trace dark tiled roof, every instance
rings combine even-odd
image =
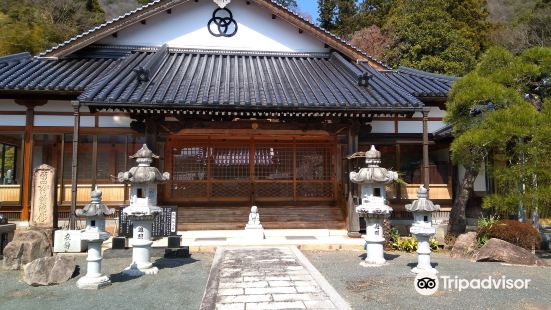
[[[94,82],[102,73],[111,69],[117,60],[102,58],[104,59],[75,59],[53,60],[32,58],[28,54],[26,57],[13,58],[3,62],[0,58],[0,90],[9,91],[76,91],[80,92],[87,86]]]
[[[421,102],[387,80],[385,76],[366,64],[359,66],[352,64],[336,53],[332,54],[298,55],[287,54],[235,53],[169,50],[162,48],[156,51],[148,50],[134,51],[114,69],[84,91],[78,99],[84,102],[98,105],[102,104],[121,107],[132,105],[178,108],[209,107],[275,109],[310,109],[365,110],[413,108],[421,106]],[[358,86],[358,78],[364,74],[369,75],[368,87]],[[141,77],[145,67],[151,76]]]
[[[401,67],[395,71],[387,71],[383,73],[387,76],[386,77],[411,94],[417,97],[447,97],[453,83],[458,78],[456,77],[432,73],[405,67]]]

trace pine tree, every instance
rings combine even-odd
[[[355,0],[337,0],[337,13],[335,19],[335,25],[333,31],[337,34],[343,37],[349,37],[355,31],[359,29],[359,26],[357,22],[358,16],[356,15],[358,11]]]
[[[450,217],[449,232],[454,235],[464,232],[466,226],[465,209],[467,201],[472,192],[474,183],[482,165],[492,153],[494,159],[507,165],[491,165],[490,171],[495,180],[497,192],[484,199],[484,205],[503,211],[512,211],[522,203],[529,211],[537,209],[542,212],[549,212],[551,199],[549,192],[551,188],[551,117],[551,84],[547,81],[551,73],[551,49],[540,48],[527,50],[517,57],[503,49],[492,48],[483,55],[475,70],[456,82],[453,87],[448,99],[446,121],[452,125],[455,138],[451,146],[452,158],[455,164],[463,165],[466,170],[459,192],[455,198]],[[521,188],[519,181],[524,182],[525,186]]]
[[[337,6],[336,0],[318,0],[318,5],[319,17],[318,19],[320,27],[330,31],[334,29],[335,23],[335,17]]]
[[[296,0],[276,0],[277,3],[292,11],[297,11],[298,7]]]

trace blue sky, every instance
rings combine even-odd
[[[312,16],[313,20],[313,22],[317,23],[318,11],[317,5],[317,1],[315,0],[297,0],[297,2],[299,6],[299,11],[308,13]]]

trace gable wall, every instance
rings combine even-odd
[[[117,33],[117,37],[110,36],[100,40],[99,44],[158,46],[166,43],[171,47],[207,49],[245,50],[258,51],[293,52],[328,52],[323,43],[305,32],[300,34],[297,28],[279,18],[273,19],[271,13],[252,2],[248,6],[245,0],[234,0],[226,7],[233,13],[233,17],[238,24],[238,31],[234,36],[229,38],[212,36],[207,29],[207,23],[211,19],[213,12],[218,6],[211,0],[201,0],[197,2],[189,1],[174,8],[171,14],[163,12],[147,20],[145,25],[138,23]]]

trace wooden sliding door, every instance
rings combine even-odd
[[[242,202],[253,203],[257,201],[333,201],[335,197],[335,141],[306,141],[298,139],[287,139],[287,141],[249,138],[240,140],[216,139],[207,137],[202,139],[192,139],[170,138],[167,144],[166,155],[167,170],[173,175],[165,191],[165,200],[174,203],[197,202]]]

